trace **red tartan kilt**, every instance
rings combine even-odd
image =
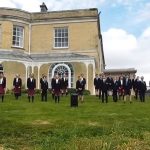
[[[54,89],[54,94],[56,95],[60,95],[60,90],[58,89]]]
[[[119,88],[118,92],[120,95],[124,94],[124,90],[122,86],[121,88]]]
[[[3,87],[2,86],[1,84],[0,86],[0,95],[4,95],[5,93],[5,91]]]
[[[35,92],[35,90],[33,89],[28,89],[28,96],[34,96]]]
[[[21,93],[21,88],[15,87],[14,89],[14,93],[17,93],[15,94],[20,93]]]

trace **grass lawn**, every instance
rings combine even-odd
[[[85,96],[85,103],[81,104],[80,102],[78,108],[70,108],[70,97],[63,97],[59,104],[55,104],[51,97],[48,98],[48,102],[40,102],[40,96],[37,95],[34,103],[29,103],[26,95],[23,95],[20,100],[16,101],[13,95],[6,95],[4,103],[0,103],[0,150],[4,149],[15,150],[150,150],[150,98],[147,98],[145,103],[140,103],[139,101],[135,101],[131,104],[128,102],[125,104],[121,101],[117,103],[112,102],[111,97],[108,104],[103,104],[94,96]]]

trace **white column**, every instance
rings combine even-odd
[[[89,73],[88,69],[89,63],[87,62],[85,63],[86,67],[86,88],[88,91],[88,86],[89,78],[88,73]]]
[[[27,88],[27,84],[26,83],[27,83],[28,73],[28,65],[25,65],[26,69],[25,81],[25,88]]]
[[[30,72],[34,73],[34,66],[32,66],[32,71]]]
[[[93,79],[94,81],[95,73],[95,62],[94,60],[92,64],[93,66]],[[93,93],[92,93],[94,96],[95,92],[95,88],[93,83]]]
[[[38,68],[38,79],[37,84],[38,82],[37,88],[40,89],[40,69],[41,65],[39,65]]]

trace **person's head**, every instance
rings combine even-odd
[[[83,78],[83,76],[80,76],[80,80],[84,79]]]
[[[81,74],[82,79],[84,76],[84,74]]]
[[[55,77],[57,79],[59,79],[59,75],[57,73]]]
[[[16,74],[16,78],[19,78],[20,75],[18,74]]]
[[[30,75],[30,78],[34,78],[34,74],[32,72]]]
[[[142,77],[141,75],[141,81],[145,80],[144,79],[143,75]]]
[[[47,80],[47,78],[44,74],[43,79],[46,80]]]
[[[138,75],[136,79],[139,80],[139,76]]]
[[[80,80],[80,76],[78,76],[78,80]]]
[[[104,74],[102,78],[103,78],[103,82],[104,81],[106,80],[106,76]]]
[[[66,78],[66,74],[64,74],[63,77]]]
[[[98,74],[96,74],[95,77],[98,78]]]

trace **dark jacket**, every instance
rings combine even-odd
[[[31,79],[29,77],[27,80],[27,88],[30,89],[35,89],[36,87],[36,79],[33,78],[31,83]]]
[[[45,83],[42,79],[40,83],[41,83],[41,89],[45,91],[47,91],[48,87],[48,82],[46,80]]]
[[[16,87],[21,87],[22,85],[22,79],[20,78],[18,78],[18,83],[16,78],[15,77],[13,81],[13,86]]]

